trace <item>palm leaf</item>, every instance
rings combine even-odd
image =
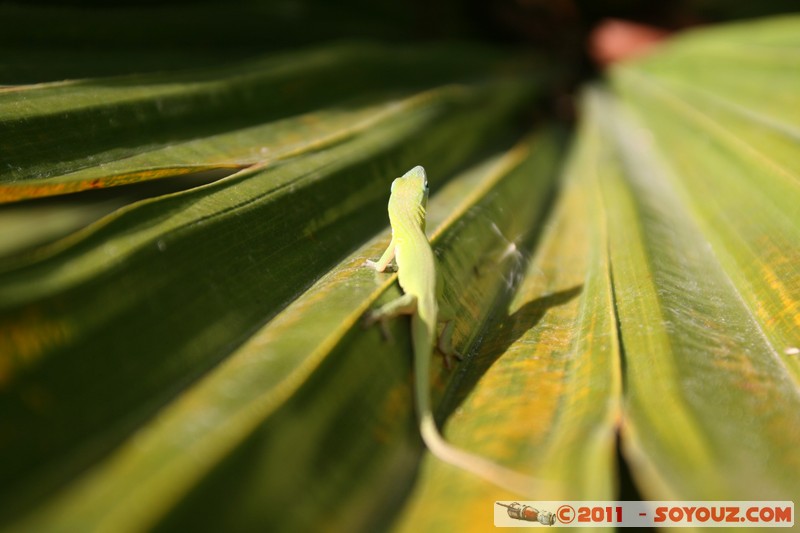
[[[12,531],[260,530],[267,524],[281,530],[484,530],[491,527],[495,500],[519,498],[436,460],[422,448],[413,413],[410,335],[407,320],[393,321],[389,341],[360,322],[365,311],[400,294],[395,277],[361,268],[364,259],[378,257],[389,238],[385,205],[391,178],[421,163],[432,181],[428,228],[445,285],[444,299],[457,310],[455,344],[466,357],[453,372],[436,360],[432,377],[436,414],[449,442],[552,484],[524,496],[547,500],[679,499],[696,500],[796,499],[800,492],[800,359],[800,177],[797,50],[800,18],[784,17],[695,30],[668,42],[649,56],[614,67],[607,84],[584,88],[569,151],[560,124],[530,124],[536,102],[561,82],[561,68],[526,53],[461,43],[433,45],[338,43],[259,55],[252,51],[295,45],[297,25],[274,9],[275,43],[251,30],[218,37],[211,56],[194,50],[193,32],[235,15],[211,3],[192,9],[198,27],[170,34],[174,19],[191,8],[124,8],[135,24],[159,12],[151,49],[131,46],[132,35],[113,17],[78,8],[0,6],[0,12],[22,29],[39,20],[42,47],[26,47],[26,33],[16,27],[1,35],[0,129],[4,134],[0,173],[0,409],[0,527]],[[386,36],[409,36],[409,20],[375,8],[352,18],[307,1],[309,29],[381,20]],[[115,39],[88,30],[99,23],[120,35],[113,50],[95,46]],[[272,9],[255,4],[240,12],[253,18]],[[629,468],[638,494],[620,485]],[[60,17],[83,22],[59,27]]]

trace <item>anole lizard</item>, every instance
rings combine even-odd
[[[392,182],[388,211],[392,232],[391,242],[378,261],[365,260],[365,265],[381,273],[388,268],[392,259],[396,260],[399,282],[404,294],[400,297],[367,314],[367,323],[371,324],[403,314],[412,314],[411,326],[414,356],[416,408],[420,433],[428,449],[439,459],[475,474],[497,485],[519,493],[528,493],[541,482],[458,448],[446,442],[436,426],[430,403],[430,368],[437,323],[440,319],[437,298],[437,273],[434,255],[425,233],[425,222],[428,188],[426,173],[423,167],[417,166]],[[455,353],[450,345],[452,321],[447,324],[438,344],[446,358]]]

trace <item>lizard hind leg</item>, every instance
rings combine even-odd
[[[460,361],[463,359],[463,356],[455,350],[452,344],[452,339],[455,323],[454,319],[446,319],[444,328],[438,338],[437,345],[437,349],[443,355],[445,367],[449,370],[452,368],[452,359],[454,358]]]
[[[436,346],[437,350],[442,354],[445,367],[448,371],[452,369],[454,357],[459,361],[463,360],[463,356],[454,349],[452,342],[452,336],[454,331],[456,314],[454,307],[439,293],[436,298],[439,303],[439,309],[437,321],[445,324],[438,338]],[[437,284],[437,290],[441,292],[441,284]]]
[[[387,326],[388,319],[389,320],[403,314],[412,314],[416,311],[417,305],[417,298],[410,294],[403,294],[403,295],[381,306],[366,313],[364,317],[364,325],[368,327],[377,322],[380,323],[381,332],[384,338],[388,340],[391,336]]]

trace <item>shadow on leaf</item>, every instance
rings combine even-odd
[[[489,326],[488,331],[477,352],[469,361],[470,367],[460,378],[451,397],[443,402],[444,412],[448,415],[454,411],[466,398],[489,368],[516,342],[527,332],[536,326],[548,311],[553,308],[567,303],[579,295],[583,289],[583,284],[567,289],[555,292],[530,301],[526,303],[513,313]]]

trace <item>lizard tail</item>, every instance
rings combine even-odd
[[[485,458],[465,451],[446,442],[439,431],[431,414],[421,416],[420,422],[420,430],[423,440],[430,451],[439,459],[457,467],[472,473],[499,487],[521,495],[532,496],[533,492],[541,489],[547,484],[536,478],[515,471]]]
[[[441,434],[433,417],[430,398],[430,362],[432,354],[432,335],[422,319],[416,314],[412,319],[412,326],[416,372],[416,404],[420,432],[425,445],[435,457],[452,465],[472,473],[497,486],[522,495],[529,495],[551,484],[539,479],[517,472],[478,455],[470,453],[448,443]]]

